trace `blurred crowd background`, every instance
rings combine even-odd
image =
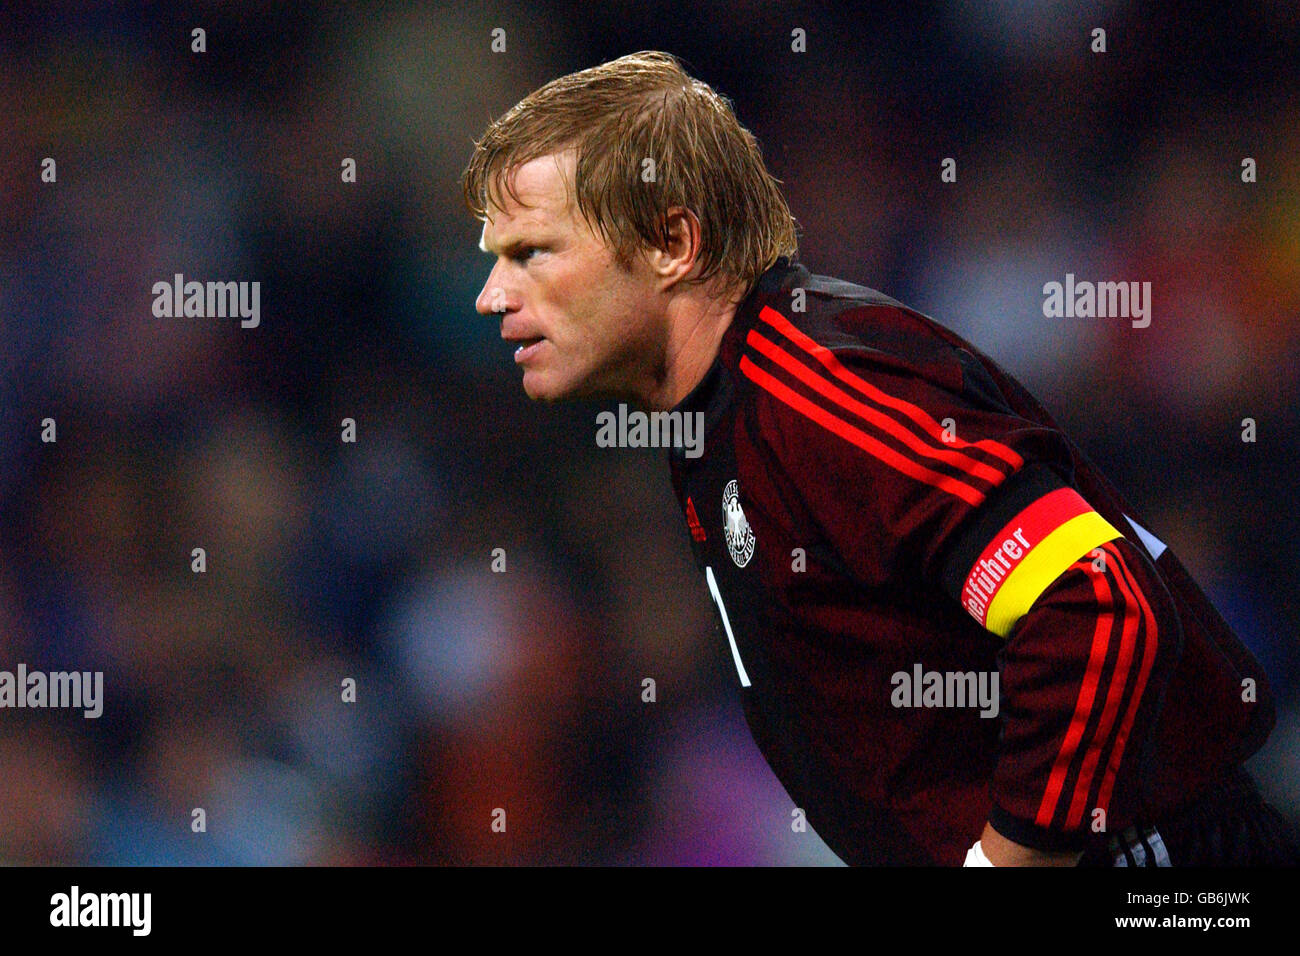
[[[735,677],[677,510],[662,452],[597,449],[593,406],[532,406],[496,324],[473,310],[489,266],[457,181],[485,124],[548,79],[640,49],[666,49],[731,100],[788,192],[808,268],[880,289],[954,328],[1024,381],[1179,554],[1267,668],[1283,706],[1274,738],[1250,767],[1273,802],[1300,817],[1300,525],[1296,505],[1300,441],[1300,16],[1289,2],[1210,5],[1211,16],[1169,4],[1004,0],[859,6],[778,2],[573,4],[7,3],[0,49],[0,669],[103,670],[105,712],[0,711],[0,862],[117,864],[232,863],[835,863],[815,834],[791,832],[790,802],[751,743],[736,701]],[[180,271],[188,278],[261,281],[261,324],[153,317],[151,285]],[[1066,276],[1152,282],[1153,321],[1044,318],[1042,285]],[[958,159],[958,182],[940,182],[942,158]],[[39,441],[44,418],[57,420],[57,445]],[[207,550],[207,573],[190,572],[192,548]],[[1258,183],[1241,182],[1242,158],[1257,160]],[[38,177],[45,156],[57,160],[57,184]],[[358,702],[341,703],[340,682],[356,679]],[[205,29],[207,53],[190,52],[192,28]],[[356,419],[357,443],[340,441],[342,419]],[[1096,26],[1106,28],[1107,53],[1089,51]],[[340,181],[343,158],[356,159],[357,183]],[[207,833],[191,832],[193,808],[206,809]],[[504,835],[488,828],[496,807],[508,811]],[[807,53],[791,52],[793,28],[806,30]],[[1257,442],[1242,442],[1242,419],[1257,421]],[[495,27],[505,29],[506,52],[490,52]],[[505,549],[507,573],[490,570],[495,548]],[[643,679],[654,678],[657,701],[642,702]]]

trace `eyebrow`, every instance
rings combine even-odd
[[[509,254],[517,248],[522,245],[524,241],[520,239],[511,239],[504,244],[501,248],[502,254]],[[479,247],[482,252],[489,254],[494,254],[492,249],[487,246],[482,236],[479,243]]]
[[[539,236],[528,236],[511,238],[500,247],[503,254],[508,254],[525,245],[531,245],[544,244],[553,240],[543,234]],[[479,249],[484,253],[493,254],[493,250],[486,244],[486,225],[485,223],[478,245]]]
[[[493,250],[486,244],[486,223],[485,225],[478,244],[481,251],[488,254],[493,254]],[[508,240],[501,248],[503,253],[508,253],[521,243],[520,239],[517,238]]]

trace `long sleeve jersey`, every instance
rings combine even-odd
[[[704,416],[703,449],[670,451],[673,483],[737,678],[744,713],[757,745],[791,797],[832,851],[851,864],[959,865],[987,822],[1011,840],[1038,849],[1083,849],[1129,826],[1155,824],[1259,748],[1275,723],[1273,700],[1264,673],[1168,547],[1073,444],[1029,392],[976,348],[928,317],[866,287],[816,275],[784,258],[767,270],[737,310],[710,371],[673,411]]]

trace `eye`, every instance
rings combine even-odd
[[[521,246],[513,253],[511,257],[515,262],[525,262],[531,258],[533,253],[544,251],[540,247],[530,246]]]

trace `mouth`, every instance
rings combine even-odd
[[[517,364],[522,364],[526,362],[536,354],[541,344],[546,341],[544,337],[521,337],[508,340],[517,345],[514,354],[514,359]]]

